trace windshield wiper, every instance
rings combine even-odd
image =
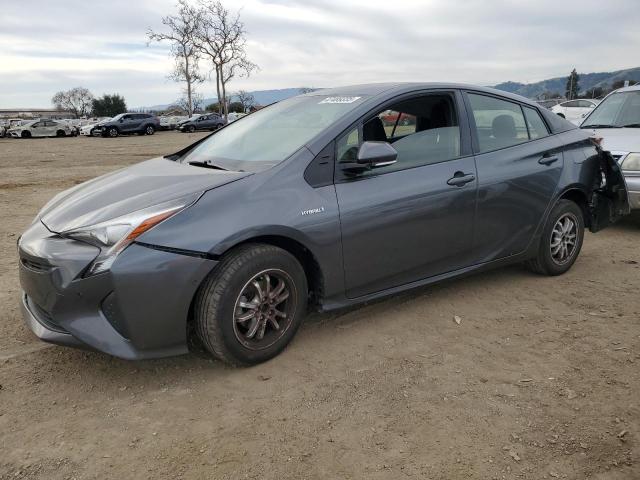
[[[192,161],[187,163],[190,165],[205,168],[215,169],[220,170],[224,170],[226,171],[227,169],[209,162]]]
[[[640,123],[633,123],[629,124],[623,125],[620,127],[625,128],[640,128]]]
[[[618,126],[609,124],[590,124],[588,125],[581,125],[581,128],[595,128],[599,129],[604,128],[619,128]]]

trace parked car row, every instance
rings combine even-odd
[[[9,119],[0,124],[0,137],[9,136],[17,138],[25,138],[49,136],[90,136],[115,137],[128,134],[153,135],[156,131],[177,129],[182,132],[189,133],[199,131],[214,131],[245,116],[245,113],[229,113],[227,122],[221,115],[216,113],[202,114],[195,114],[190,117],[182,116],[168,116],[158,117],[152,114],[144,113],[123,113],[112,118],[106,117],[89,119],[59,120],[44,119],[28,121],[17,119]]]

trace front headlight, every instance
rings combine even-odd
[[[629,153],[624,159],[622,163],[622,170],[629,171],[640,171],[640,153]]]
[[[200,193],[177,199],[144,209],[94,225],[63,232],[62,235],[100,247],[100,253],[94,260],[87,270],[84,276],[88,276],[107,271],[121,252],[141,235],[155,226],[191,205],[199,198]]]

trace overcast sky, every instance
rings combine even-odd
[[[304,86],[322,87],[381,81],[453,81],[489,85],[508,80],[530,82],[567,74],[574,66],[580,72],[607,71],[640,66],[640,0],[422,0],[237,0],[224,2],[231,9],[239,9],[248,31],[248,56],[262,68],[250,78],[235,81],[231,89],[260,90]],[[167,48],[157,45],[146,47],[146,28],[161,29],[160,17],[174,12],[174,0],[110,0],[106,3],[87,0],[0,0],[0,108],[23,107],[48,107],[55,91],[85,85],[95,96],[115,92],[124,95],[130,107],[172,102],[181,95],[181,86],[165,78],[172,65]],[[209,81],[197,88],[206,97],[214,97],[215,86]]]

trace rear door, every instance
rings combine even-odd
[[[406,96],[390,102],[344,133],[336,142],[336,191],[340,212],[346,292],[348,298],[356,298],[458,269],[470,264],[477,188],[475,164],[471,152],[468,125],[458,92],[444,91]],[[388,141],[398,152],[397,163],[356,174],[346,174],[339,164],[352,162],[362,141]]]
[[[538,226],[542,222],[559,183],[563,167],[561,143],[556,137],[550,135],[546,124],[537,109],[496,96],[468,91],[465,95],[467,108],[470,113],[470,120],[478,177],[478,198],[474,247],[475,263],[482,263],[518,254],[527,248]]]

